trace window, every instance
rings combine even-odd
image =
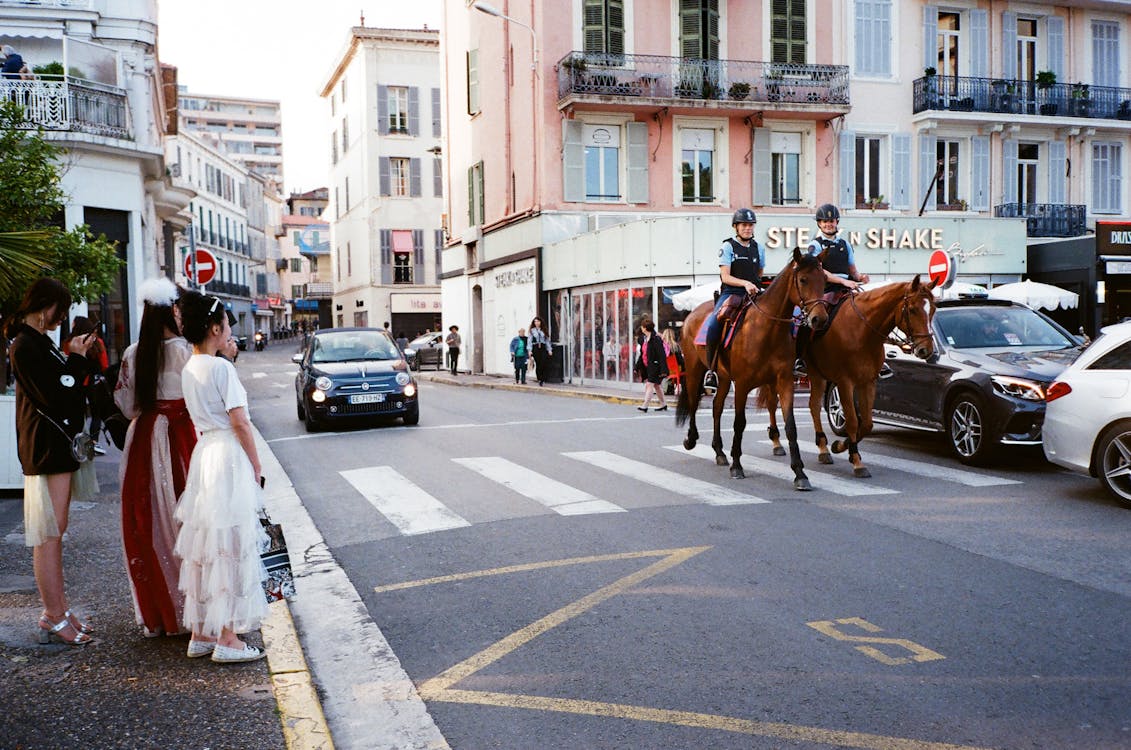
[[[1107,353],[1103,355],[1085,369],[1092,370],[1131,370],[1131,344],[1124,343]]]
[[[714,131],[705,129],[689,129],[681,131],[681,162],[682,200],[686,203],[709,203],[714,201],[713,182]]]
[[[719,56],[719,21],[718,0],[680,0],[679,6],[680,40],[680,50],[683,58],[705,60],[717,60]]]
[[[613,201],[620,200],[619,180],[620,127],[613,125],[591,125],[587,124],[582,127],[585,146],[585,171],[586,201]]]
[[[1119,71],[1119,23],[1104,21],[1092,21],[1092,43],[1093,85],[1115,87],[1120,86]]]
[[[410,192],[409,169],[409,159],[405,158],[389,158],[391,182],[390,187],[390,194],[394,196],[409,196]]]
[[[348,150],[349,141],[348,128],[348,118],[343,117],[341,123],[341,138],[342,154],[344,155]]]
[[[960,14],[955,12],[945,12],[938,12],[937,30],[938,49],[937,56],[937,72],[938,76],[952,79],[959,75]]]
[[[347,243],[347,251],[346,255],[347,263],[347,276],[352,276],[352,258],[351,243]]]
[[[438,154],[433,160],[433,196],[439,198],[443,196],[442,161]]]
[[[391,86],[387,90],[388,124],[388,133],[408,133],[408,88]]]
[[[1017,201],[1022,204],[1037,202],[1037,174],[1039,163],[1039,145],[1031,143],[1019,143],[1018,148],[1017,173],[1017,186],[1018,192]]]
[[[303,285],[291,285],[291,299],[303,299]]]
[[[806,0],[772,0],[771,13],[770,45],[772,62],[805,64],[807,60],[806,47]]]
[[[331,161],[332,165],[336,165],[338,161],[337,134],[338,133],[334,132],[331,139]]]
[[[1036,52],[1038,44],[1037,31],[1037,21],[1033,19],[1017,18],[1017,74],[1019,79],[1030,82],[1035,80],[1037,68]]]
[[[342,277],[342,273],[341,250],[339,246],[336,250],[336,260],[335,264],[336,274],[336,281],[340,282]]]
[[[856,71],[858,75],[891,76],[891,0],[856,0],[855,5],[855,57]]]
[[[468,221],[470,226],[475,226],[484,223],[484,162],[480,161],[468,169]]]
[[[467,77],[467,112],[471,115],[477,114],[480,110],[479,101],[478,51],[478,49],[470,50],[466,53]]]
[[[584,52],[588,54],[599,54],[606,55],[603,59],[613,64],[618,64],[623,60],[624,50],[624,17],[623,0],[585,0],[584,11]]]
[[[440,138],[442,134],[441,131],[441,118],[442,114],[441,101],[441,92],[439,88],[431,88],[431,95],[432,134],[434,138]]]
[[[1122,148],[1119,143],[1092,143],[1092,179],[1093,193],[1092,210],[1096,213],[1120,213],[1122,208],[1121,191],[1122,170],[1121,165],[1121,154]]]
[[[290,261],[291,266],[290,271],[298,273],[302,271],[302,262],[301,258],[291,258]],[[296,296],[302,296],[301,294]]]
[[[882,166],[881,162],[882,138],[875,136],[862,136],[856,138],[855,157],[855,204],[857,208],[864,208],[875,202],[882,200],[883,195],[881,185]]]
[[[413,284],[413,253],[414,247],[412,230],[392,230],[393,284]]]
[[[801,133],[772,133],[770,137],[772,190],[771,202],[776,205],[795,205],[801,203],[800,188],[800,165],[802,138]]]
[[[953,207],[962,205],[959,188],[959,142],[939,139],[936,144],[936,160],[939,178],[936,187],[936,205],[940,207],[949,206]]]

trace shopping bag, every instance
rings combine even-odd
[[[283,598],[292,599],[296,594],[291,565],[281,524],[273,523],[264,515],[260,521],[269,539],[266,547],[261,551],[260,556],[267,571],[267,578],[263,582],[263,588],[268,604]]]

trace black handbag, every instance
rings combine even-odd
[[[269,539],[267,546],[259,553],[267,572],[267,577],[263,582],[263,588],[267,602],[269,603],[285,598],[289,599],[294,598],[296,594],[291,565],[282,526],[272,522],[264,515],[259,519]]]
[[[72,456],[77,462],[81,463],[89,461],[93,459],[95,454],[94,448],[96,443],[91,436],[84,430],[80,430],[77,434],[72,437],[54,420],[41,410],[37,409],[38,413],[46,419],[58,429],[70,442],[70,447]]]

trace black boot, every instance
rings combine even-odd
[[[712,396],[715,394],[718,388],[718,378],[714,368],[716,363],[717,349],[717,345],[708,341],[707,348],[707,358],[708,368],[704,376],[703,385],[703,391],[705,395]]]
[[[882,364],[878,374],[878,379],[887,379],[893,377],[895,373],[886,362],[882,363]]]
[[[796,357],[793,370],[794,377],[808,377],[807,368],[804,357],[804,351],[807,349],[809,329],[803,325],[797,330],[795,345]]]

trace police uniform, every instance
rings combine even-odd
[[[755,239],[751,239],[750,245],[744,245],[735,238],[727,238],[719,249],[719,267],[729,266],[730,275],[740,279],[752,282],[760,287],[765,260],[764,251]],[[713,314],[709,317],[706,335],[708,358],[708,366],[712,368],[714,351],[717,346],[722,329],[722,322],[718,320],[717,314],[727,298],[733,295],[746,295],[745,287],[722,283],[720,293]]]
[[[854,252],[852,247],[845,239],[838,237],[831,239],[821,234],[809,244],[808,251],[812,256],[818,256],[825,253],[822,263],[825,270],[842,278],[850,279],[850,270],[855,264]],[[841,285],[826,284],[826,292]]]

